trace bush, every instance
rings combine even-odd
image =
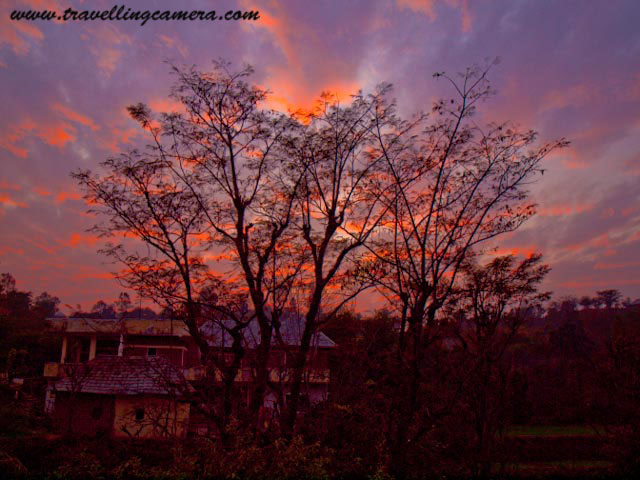
[[[69,453],[66,460],[54,471],[54,478],[69,480],[90,478],[95,479],[101,479],[105,478],[105,470],[96,456],[85,448],[78,451]]]

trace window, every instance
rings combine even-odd
[[[70,337],[68,346],[67,355],[67,362],[72,363],[83,363],[87,362],[89,358],[90,348],[90,339],[86,337]]]
[[[144,408],[137,408],[135,411],[135,420],[138,422],[144,420]]]
[[[157,354],[157,349],[154,347],[149,347],[147,351],[147,356],[151,357],[153,356],[154,358]]]
[[[107,339],[101,339],[97,339],[96,352],[96,356],[102,356],[106,355],[111,356],[117,356],[118,352],[119,344],[119,340]]]
[[[91,417],[95,420],[97,420],[101,418],[102,414],[102,406],[94,406],[92,409],[91,413]]]

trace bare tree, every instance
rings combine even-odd
[[[241,279],[242,288],[246,290],[261,333],[253,363],[255,376],[249,409],[252,421],[256,426],[268,381],[268,360],[272,343],[273,329],[287,304],[293,281],[301,265],[292,261],[290,226],[293,214],[293,204],[304,172],[295,170],[286,155],[287,147],[298,138],[299,124],[290,117],[260,108],[267,92],[257,87],[246,84],[245,79],[253,73],[250,66],[238,72],[230,72],[228,64],[217,62],[212,73],[173,68],[178,78],[172,94],[186,107],[186,114],[163,116],[166,144],[157,141],[159,152],[174,162],[176,172],[189,187],[210,233],[212,245],[230,254],[233,268]]]
[[[152,143],[143,151],[135,150],[102,163],[107,173],[101,176],[84,170],[73,174],[87,192],[86,198],[107,221],[94,228],[102,235],[132,237],[141,241],[148,251],[141,253],[130,243],[112,244],[104,251],[126,266],[119,276],[125,285],[136,290],[144,297],[161,302],[182,317],[200,349],[205,364],[215,358],[201,329],[203,307],[219,316],[215,319],[234,337],[236,360],[226,367],[238,367],[243,353],[241,346],[242,330],[252,318],[240,313],[238,298],[243,296],[251,302],[253,317],[259,322],[261,335],[256,364],[256,380],[251,403],[252,417],[256,418],[261,405],[267,378],[266,363],[271,343],[272,321],[285,301],[292,271],[282,271],[279,258],[287,252],[280,244],[290,221],[292,201],[297,184],[278,155],[278,146],[292,130],[293,123],[285,116],[261,109],[259,104],[265,97],[265,91],[248,85],[244,81],[253,71],[248,67],[238,72],[230,72],[227,64],[217,62],[211,73],[173,67],[177,80],[171,95],[185,106],[186,113],[163,113],[156,119],[143,103],[129,107],[129,112],[149,134]],[[206,261],[214,251],[220,256],[228,254],[230,275],[214,275]],[[227,368],[231,385],[237,373]]]
[[[534,205],[526,202],[527,196],[526,186],[543,171],[539,162],[550,152],[567,145],[565,139],[536,146],[537,133],[531,130],[523,131],[508,123],[492,123],[483,128],[473,120],[478,104],[492,94],[487,77],[489,69],[469,68],[456,79],[440,72],[433,76],[449,82],[456,97],[435,103],[430,116],[423,118],[422,130],[414,133],[418,125],[411,127],[415,139],[408,143],[394,142],[392,149],[385,149],[385,161],[394,186],[386,197],[390,219],[368,248],[375,259],[359,271],[376,283],[400,316],[400,337],[398,349],[398,363],[405,372],[403,384],[394,407],[396,419],[392,428],[392,463],[397,466],[404,464],[404,448],[412,440],[409,435],[410,426],[415,424],[418,410],[423,346],[428,343],[437,314],[454,288],[459,271],[474,249],[479,253],[481,244],[502,234],[515,230],[534,213]],[[382,145],[386,141],[381,131],[378,136]]]
[[[382,200],[391,185],[385,175],[384,148],[406,133],[407,127],[396,117],[393,103],[388,100],[389,86],[382,85],[371,95],[355,94],[348,105],[342,105],[327,93],[321,98],[315,111],[309,115],[304,136],[295,144],[291,154],[302,177],[295,205],[297,213],[294,226],[302,264],[307,265],[296,282],[297,292],[301,299],[304,324],[299,348],[295,355],[286,429],[289,436],[294,429],[299,407],[300,393],[313,336],[324,323],[331,318],[346,304],[372,284],[354,273],[366,242],[375,236],[389,209]]]

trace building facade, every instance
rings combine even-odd
[[[146,437],[181,436],[198,429],[197,408],[189,408],[189,393],[204,387],[206,382],[221,383],[223,375],[218,371],[208,377],[201,361],[200,351],[183,322],[169,319],[125,319],[53,318],[49,320],[49,333],[60,338],[60,361],[47,363],[43,374],[48,380],[44,409],[52,416],[58,429],[83,434],[108,431],[117,436]],[[302,335],[303,324],[291,317],[284,320],[273,342],[269,365],[269,386],[263,405],[264,413],[273,416],[287,406],[293,361]],[[302,408],[328,399],[330,378],[329,355],[335,344],[319,331],[313,338],[302,393]],[[257,324],[251,322],[243,332],[245,355],[235,381],[239,392],[249,393],[255,374],[252,362],[259,336]],[[201,330],[214,352],[224,361],[225,356],[231,356],[231,340],[222,326],[208,322],[202,325]],[[156,418],[168,419],[163,425]]]

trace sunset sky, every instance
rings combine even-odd
[[[142,138],[136,125],[127,115],[125,106],[142,101],[157,110],[172,109],[167,95],[172,79],[164,60],[207,68],[212,59],[224,58],[239,66],[249,63],[256,68],[255,82],[272,90],[270,105],[283,109],[310,106],[323,89],[347,97],[361,88],[368,91],[380,82],[391,82],[401,111],[407,115],[430,108],[432,101],[446,90],[431,77],[434,71],[456,72],[488,58],[501,58],[489,76],[498,94],[482,106],[484,120],[511,120],[539,131],[543,141],[566,137],[573,145],[545,160],[545,174],[531,190],[539,212],[524,228],[502,240],[498,251],[526,254],[539,250],[553,269],[543,286],[558,295],[593,295],[597,289],[616,288],[633,300],[640,295],[640,1],[467,1],[463,0],[297,1],[131,1],[125,6],[137,9],[258,10],[261,18],[254,22],[129,22],[104,21],[82,22],[10,21],[9,14],[16,9],[112,9],[113,1],[45,0],[8,0],[0,8],[0,76],[3,96],[0,105],[0,272],[11,272],[21,289],[57,295],[65,303],[90,307],[97,299],[113,300],[122,289],[110,275],[115,268],[97,253],[101,241],[85,231],[94,223],[69,172],[79,168],[96,168],[103,159],[132,147]]]

